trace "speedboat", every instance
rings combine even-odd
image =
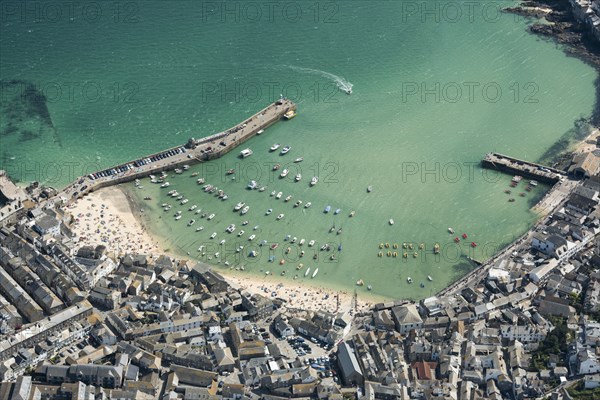
[[[349,214],[349,217],[353,217],[355,215],[355,211],[354,210],[350,212],[352,213]]]
[[[247,239],[250,241],[254,240],[256,236],[257,235],[253,234]]]
[[[299,200],[295,203],[294,207],[298,207],[303,203],[301,202],[303,201]]]
[[[427,278],[430,282],[431,281],[434,279],[429,275],[428,274]]]
[[[217,235],[217,233],[215,232],[209,237],[212,239],[214,239]]]
[[[213,214],[210,214],[207,218],[207,220],[210,220],[214,218],[215,216],[214,212]]]
[[[341,211],[341,209],[339,208],[335,210],[334,215],[336,215],[340,213]]]
[[[298,163],[303,161],[303,157],[299,157],[295,159],[294,162],[297,163]]]
[[[260,134],[264,133],[264,129],[259,129],[261,130],[257,131],[257,135],[262,135]]]
[[[247,187],[247,188],[252,190],[258,188],[258,183],[256,181],[252,180],[253,181],[250,181]]]
[[[175,220],[177,220],[181,219],[181,215],[177,215],[175,218]]]
[[[331,206],[329,205],[327,205],[324,210],[324,213],[329,213],[331,209]]]
[[[454,234],[455,230],[454,232],[453,228],[449,227],[448,230],[448,231],[450,234]]]
[[[299,172],[295,177],[295,181],[297,182],[301,180],[302,176]]]
[[[291,150],[291,146],[286,146],[281,150],[280,154],[282,155],[286,154]]]
[[[312,203],[311,202],[307,202],[304,207],[305,208],[309,208],[310,207]]]
[[[271,214],[273,210],[272,209],[268,209],[265,214],[268,215],[270,215]]]
[[[203,226],[200,226],[196,228],[196,232],[202,231],[204,228]]]
[[[276,163],[273,167],[273,171],[277,170],[279,169],[281,165],[278,163],[277,165]]]
[[[249,209],[249,206],[245,206],[241,211],[241,215],[243,215],[247,213]]]
[[[302,238],[299,243],[300,247],[301,246],[305,243],[305,239],[303,238]]]
[[[195,223],[195,219],[191,219],[188,223],[188,226],[190,226],[194,224]]]
[[[226,171],[226,175],[231,175],[235,173],[235,169],[229,169]]]
[[[295,243],[297,241],[297,237],[293,237],[291,241],[289,242],[291,243]]]
[[[182,206],[183,205],[189,202],[189,199],[183,199],[181,202]]]
[[[244,226],[248,225],[249,221],[246,220],[242,222],[243,227]]]
[[[274,151],[278,149],[281,145],[282,144],[276,143],[274,144],[270,147],[270,151]]]
[[[237,236],[240,237],[246,232],[243,230],[241,230],[239,231]]]
[[[392,219],[390,219],[389,222],[390,225],[393,225],[394,224],[394,220]]]
[[[408,283],[411,284],[412,284],[413,281],[411,277],[408,277],[407,280]]]
[[[309,248],[310,247],[314,246],[315,242],[315,240],[310,240],[308,244]]]
[[[232,233],[236,228],[235,224],[230,224],[226,229],[226,230],[228,233]]]
[[[288,202],[292,197],[292,195],[288,195],[285,199],[285,202]]]
[[[280,199],[282,196],[282,192],[278,192],[276,196],[276,199]]]
[[[266,187],[265,186],[261,186],[259,189],[259,192],[261,192],[265,191]]]
[[[275,197],[276,191],[272,191],[270,195],[271,196],[273,197],[274,195]]]
[[[284,119],[289,120],[295,117],[297,114],[295,110],[290,110],[286,112],[283,117]]]
[[[312,186],[316,185],[318,181],[318,177],[317,176],[313,176],[310,182],[311,187]]]
[[[188,211],[192,211],[196,209],[197,207],[197,205],[192,205],[188,210]]]
[[[286,177],[288,175],[289,171],[288,169],[285,169],[281,172],[280,177],[282,178]]]
[[[204,178],[200,178],[196,180],[197,184],[202,184],[206,181],[205,180]]]
[[[166,182],[160,185],[161,188],[165,188],[170,186],[170,183],[168,182]]]
[[[244,207],[245,206],[245,202],[240,202],[236,204],[234,208],[234,211],[238,211]]]
[[[283,214],[279,214],[276,219],[279,220],[283,219],[284,218],[284,214],[282,213]]]

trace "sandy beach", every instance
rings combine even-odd
[[[73,231],[80,237],[78,246],[104,244],[109,252],[118,256],[126,253],[151,254],[157,257],[165,252],[158,238],[154,238],[134,212],[131,201],[127,198],[126,191],[117,186],[111,186],[89,194],[69,206],[68,210],[76,220],[72,227]],[[287,300],[287,307],[314,310],[325,310],[331,312],[346,312],[352,309],[356,312],[366,311],[377,301],[386,300],[362,293],[355,298],[354,294],[347,291],[338,291],[321,286],[316,286],[300,281],[292,283],[275,275],[259,276],[240,271],[231,271],[214,268],[224,276],[233,287],[269,297],[277,297]],[[169,254],[173,258],[186,259],[177,255]]]
[[[581,142],[577,143],[573,150],[573,153],[576,154],[593,151],[597,149],[596,143],[597,139],[600,135],[600,129],[594,128],[591,134],[583,140]]]
[[[75,223],[71,227],[79,238],[79,247],[86,245],[95,245],[102,244],[106,246],[108,251],[116,255],[121,255],[125,253],[152,254],[159,254],[159,242],[150,236],[144,226],[138,221],[124,192],[118,186],[112,186],[89,194],[67,207],[75,219]]]

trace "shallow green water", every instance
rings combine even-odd
[[[479,160],[491,150],[535,161],[573,126],[574,120],[592,114],[596,73],[577,59],[567,58],[556,46],[526,33],[526,21],[507,15],[482,17],[481,11],[456,19],[450,8],[437,12],[438,19],[411,7],[416,3],[390,1],[317,3],[318,13],[306,3],[295,3],[304,13],[293,22],[292,12],[254,23],[242,2],[228,14],[220,14],[221,3],[183,2],[143,2],[117,14],[107,8],[95,24],[81,16],[37,23],[6,18],[1,28],[1,80],[16,79],[32,82],[47,95],[53,131],[12,102],[14,88],[3,85],[3,116],[0,167],[22,180],[41,180],[59,187],[84,173],[225,129],[265,106],[282,93],[298,101],[299,115],[291,121],[277,124],[247,143],[255,155],[241,162],[236,151],[213,163],[195,166],[182,175],[168,177],[172,187],[191,200],[165,214],[160,208],[168,191],[144,181],[144,190],[132,189],[141,197],[151,195],[152,202],[141,201],[155,232],[164,237],[172,250],[198,257],[198,246],[226,239],[231,258],[248,252],[235,253],[237,236],[223,233],[228,224],[250,221],[242,241],[254,232],[258,241],[280,242],[274,263],[268,263],[268,250],[253,260],[245,256],[236,262],[255,274],[267,270],[291,280],[296,272],[292,250],[284,267],[275,264],[285,256],[284,235],[343,246],[334,263],[327,259],[332,252],[306,251],[301,279],[307,266],[320,269],[313,281],[350,289],[359,278],[372,285],[374,294],[399,297],[423,297],[438,290],[468,270],[464,254],[483,260],[526,230],[537,218],[529,209],[547,188],[540,187],[520,198],[525,185],[511,194],[517,201],[509,203],[504,192],[511,178],[478,169]],[[380,243],[424,242],[426,250],[413,257],[378,257]],[[298,168],[304,178],[298,183],[277,179],[270,171],[273,162],[290,162],[301,155],[305,161],[290,166],[292,177]],[[190,174],[194,171],[226,191],[230,199],[224,202],[201,191]],[[217,215],[211,222],[199,218],[191,228],[186,226],[193,213],[185,211],[192,203]],[[447,227],[468,235],[458,254]],[[267,151],[274,142],[293,147],[284,158]],[[237,201],[249,203],[250,211],[243,217],[231,211]],[[268,187],[263,193],[245,188],[251,178]],[[272,189],[294,197],[289,203],[269,197]],[[443,257],[435,258],[431,250],[435,242],[441,243]],[[321,212],[326,205],[343,210],[336,216]],[[343,93],[337,85],[354,84],[351,97]],[[297,199],[314,204],[308,209],[292,207]],[[235,182],[225,177],[226,169],[236,168]],[[313,189],[307,183],[314,174],[321,178]],[[180,208],[185,216],[176,222],[172,214]],[[328,233],[333,224],[342,234]],[[274,219],[278,213],[286,214],[282,222]],[[207,239],[213,231],[219,233],[215,240]],[[201,223],[206,229],[194,232]]]

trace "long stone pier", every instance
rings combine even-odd
[[[280,120],[286,112],[297,109],[295,103],[287,99],[280,99],[233,127],[225,131],[200,139],[190,138],[187,143],[108,168],[79,178],[61,191],[56,195],[66,198],[68,202],[81,197],[90,192],[101,188],[126,182],[164,171],[170,170],[197,163],[216,159],[231,151],[257,134]]]
[[[554,184],[556,183],[566,176],[566,172],[553,168],[544,166],[539,164],[518,159],[497,153],[488,153],[482,161],[481,163],[484,168],[496,169],[500,171],[522,176],[528,179],[533,179],[543,183]]]

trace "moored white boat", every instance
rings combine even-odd
[[[313,176],[310,182],[310,185],[313,186],[317,184],[318,182],[318,178],[317,176]]]

